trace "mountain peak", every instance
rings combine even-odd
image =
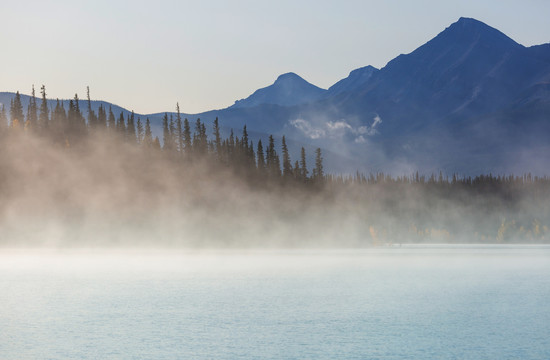
[[[286,73],[279,75],[275,82],[275,84],[283,82],[296,81],[307,82],[304,79],[295,73],[291,72],[287,72],[289,73]]]
[[[236,108],[251,107],[263,104],[268,104],[284,106],[290,106],[315,101],[321,99],[325,94],[327,90],[322,89],[308,82],[298,75],[292,72],[288,72],[280,75],[272,85],[263,88],[256,91],[246,99],[236,101],[232,107]]]
[[[496,29],[474,18],[460,17],[456,22],[452,24],[441,33],[440,36],[444,36],[449,42],[468,42],[481,40],[489,44],[493,47],[516,47],[521,46],[503,33]]]
[[[480,25],[487,26],[487,25],[480,21],[476,19],[472,18],[464,17],[460,17],[456,23],[456,24],[460,24],[463,26],[478,26]]]

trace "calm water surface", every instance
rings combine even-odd
[[[361,250],[303,251],[138,252],[24,251],[0,250],[0,359],[550,359],[550,247],[540,246],[412,246],[408,247]]]

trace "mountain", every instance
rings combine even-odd
[[[461,18],[432,39],[409,54],[401,54],[379,70],[371,66],[360,67],[325,91],[293,73],[283,74],[271,85],[256,91],[248,97],[225,109],[183,116],[193,120],[199,117],[208,125],[218,116],[222,129],[227,133],[233,128],[237,136],[245,123],[254,143],[260,138],[265,142],[269,133],[277,139],[286,134],[293,159],[297,159],[301,145],[308,150],[322,147],[327,171],[351,173],[357,170],[368,172],[384,171],[399,175],[416,171],[466,174],[524,172],[550,174],[550,150],[550,44],[525,47],[499,31],[475,19]],[[148,115],[158,134],[163,113]],[[9,103],[6,93],[0,93],[0,102]]]
[[[374,73],[379,70],[369,65],[364,67],[356,69],[350,72],[349,76],[339,81],[333,85],[328,89],[328,94],[332,96],[345,92],[353,91],[361,86],[365,85],[371,78]]]
[[[520,45],[499,31],[475,19],[461,18],[435,37],[408,55],[399,56],[371,76],[367,82],[351,91],[334,95],[313,104],[302,105],[295,113],[301,121],[290,119],[306,137],[317,134],[315,141],[329,148],[335,142],[355,159],[371,168],[404,170],[415,169],[464,173],[524,171],[535,168],[545,172],[550,164],[543,155],[550,142],[550,68],[548,44],[529,48]],[[339,133],[340,139],[335,139],[334,133]]]
[[[248,98],[236,101],[232,108],[236,108],[251,107],[259,105],[266,104],[289,106],[305,103],[318,100],[325,96],[327,91],[309,83],[295,73],[287,73],[279,76],[273,84],[264,88],[257,90],[251,95]]]

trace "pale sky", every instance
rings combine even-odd
[[[380,68],[397,55],[410,52],[432,38],[462,16],[475,18],[503,32],[525,46],[550,42],[550,1],[544,0],[402,0],[337,0],[289,0],[183,1],[167,0],[145,1],[105,0],[83,1],[74,0],[30,1],[0,0],[0,91],[19,91],[29,94],[33,83],[37,90],[44,84],[49,97],[72,98],[76,92],[84,99],[89,84],[93,99],[106,100],[142,114],[174,110],[178,101],[183,112],[192,113],[227,107],[257,89],[271,84],[279,74],[292,71],[319,87],[327,88],[356,68],[369,65]]]

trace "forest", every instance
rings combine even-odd
[[[455,174],[403,174],[398,176],[381,173],[326,174],[323,168],[322,149],[316,149],[314,164],[308,164],[304,147],[293,162],[283,135],[279,145],[272,135],[255,143],[249,137],[246,126],[237,133],[232,130],[228,137],[222,137],[218,118],[211,124],[181,117],[178,104],[175,115],[164,114],[162,140],[152,134],[150,120],[136,117],[133,112],[125,117],[101,106],[97,112],[92,109],[89,91],[86,100],[80,100],[76,94],[67,108],[58,100],[55,108],[48,108],[46,90],[43,85],[38,99],[33,88],[30,102],[25,112],[18,91],[8,108],[0,108],[0,245],[8,247],[33,246],[93,247],[98,246],[253,247],[354,247],[387,246],[404,243],[550,243],[550,180],[547,176],[487,174],[472,177]]]

